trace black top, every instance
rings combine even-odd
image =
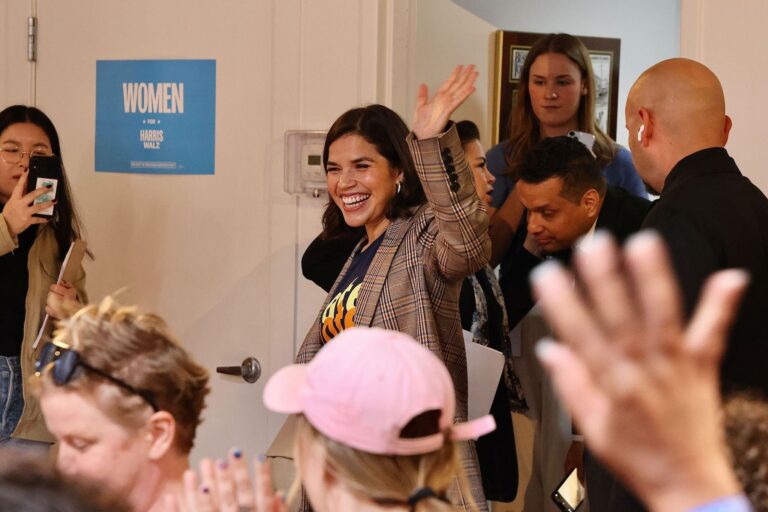
[[[29,280],[28,269],[28,260],[29,252],[37,233],[37,226],[31,226],[18,236],[19,248],[0,257],[0,355],[8,357],[19,356],[24,335],[25,305]]]
[[[319,236],[310,243],[303,255],[301,262],[303,276],[312,281],[325,291],[329,293],[331,289],[347,260],[359,241],[361,237],[350,237],[327,240],[323,239]]]
[[[334,296],[325,309],[321,317],[321,336],[324,342],[328,342],[343,330],[355,325],[354,320],[357,297],[367,271],[384,237],[383,233],[365,249],[357,251],[353,256],[346,273],[334,290]],[[336,275],[340,273],[341,269],[338,269]]]
[[[502,375],[493,399],[490,412],[496,423],[496,429],[477,440],[476,447],[481,473],[482,484],[485,495],[488,500],[503,502],[512,502],[517,495],[518,479],[518,470],[516,446],[507,389]],[[502,307],[496,299],[484,269],[474,274],[478,281],[485,297],[488,319],[489,347],[503,352],[503,334],[504,328]],[[459,310],[463,330],[471,331],[476,305],[474,290],[470,278],[465,278],[462,284],[459,303]]]
[[[768,356],[768,323],[765,319],[765,310],[768,305],[768,198],[742,174],[724,148],[709,148],[685,157],[671,171],[667,177],[661,196],[644,222],[643,227],[658,230],[668,245],[675,269],[681,285],[687,314],[691,314],[707,276],[718,270],[728,268],[740,268],[749,270],[751,281],[730,336],[722,365],[722,383],[725,391],[747,388],[768,392],[768,372],[765,367]]]

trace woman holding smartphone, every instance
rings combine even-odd
[[[55,199],[35,204],[35,199],[51,191],[43,187],[28,193],[27,188],[30,157],[56,156],[61,162],[61,152],[58,135],[52,121],[38,108],[16,105],[0,111],[0,284],[0,403],[0,443],[52,442],[37,402],[28,391],[26,377],[34,372],[35,351],[31,348],[46,314],[58,319],[79,302],[85,302],[85,274],[81,268],[75,282],[56,284],[61,265],[71,242],[80,237],[80,224],[76,214],[63,165]],[[34,216],[52,206],[55,212],[49,218]]]

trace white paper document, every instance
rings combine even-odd
[[[467,362],[468,378],[468,399],[469,419],[471,420],[488,414],[490,410],[501,376],[504,365],[504,357],[502,353],[491,348],[472,342],[473,336],[469,331],[463,330]]]
[[[87,247],[85,242],[79,239],[72,242],[63,262],[61,268],[57,281],[58,285],[64,280],[72,282],[75,278],[82,262]],[[46,314],[37,336],[31,347],[31,351],[35,351],[41,340],[50,335],[53,328],[53,320]]]

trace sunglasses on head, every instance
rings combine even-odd
[[[160,410],[149,392],[135,388],[129,384],[94,367],[82,360],[79,353],[72,349],[59,343],[48,342],[43,347],[35,364],[36,375],[40,376],[52,364],[50,373],[54,383],[59,386],[66,385],[76,377],[76,371],[79,367],[91,372],[132,393],[144,399],[156,413]]]

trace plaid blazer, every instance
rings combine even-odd
[[[435,138],[417,140],[412,133],[406,138],[429,203],[416,208],[412,217],[391,222],[363,280],[357,300],[354,324],[358,326],[373,326],[407,333],[442,359],[452,376],[457,398],[456,421],[466,421],[468,396],[466,358],[458,309],[459,294],[463,279],[486,265],[490,256],[487,213],[476,193],[471,169],[466,161],[455,127],[451,126],[448,131]],[[297,356],[297,363],[308,363],[323,346],[320,330],[322,314],[351,262],[349,258],[304,340]],[[462,456],[475,500],[481,510],[487,510],[473,443],[465,443]]]

